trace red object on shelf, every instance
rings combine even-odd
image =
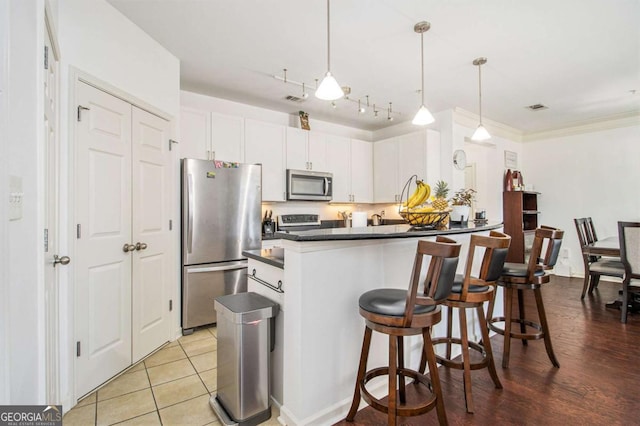
[[[504,179],[504,191],[513,191],[512,174],[511,170],[507,169]]]

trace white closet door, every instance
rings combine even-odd
[[[132,107],[132,241],[137,247],[133,254],[132,296],[133,364],[169,340],[170,326],[168,283],[174,272],[171,266],[173,255],[170,241],[169,218],[173,189],[169,145],[169,122],[138,108]]]
[[[75,257],[76,315],[76,336],[80,346],[80,353],[76,365],[76,395],[83,395],[110,378],[131,364],[131,282],[132,252],[123,252],[123,245],[131,243],[131,109],[130,104],[82,82],[77,82],[78,103],[82,107],[77,128],[75,168],[75,198],[77,225]]]

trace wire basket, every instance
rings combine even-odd
[[[402,201],[399,206],[398,213],[404,220],[417,229],[443,229],[447,227],[449,223],[449,211],[431,211],[427,212],[421,211],[416,211],[419,209],[405,208],[403,210]],[[401,195],[401,201],[406,197],[405,206],[408,202],[409,196],[411,192],[411,185],[413,181],[418,186],[418,179],[416,175],[412,175],[408,180],[404,186]]]
[[[449,222],[449,212],[447,211],[419,212],[409,211],[400,211],[399,213],[402,218],[415,228],[426,229],[441,229],[446,227]]]

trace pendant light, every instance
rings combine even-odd
[[[336,100],[342,97],[344,93],[342,89],[333,76],[330,71],[330,0],[327,0],[327,61],[328,65],[327,66],[328,70],[324,78],[315,93],[316,97],[323,100]]]
[[[473,65],[478,66],[479,76],[479,124],[472,136],[471,139],[475,141],[484,141],[492,138],[482,123],[482,103],[481,80],[481,66],[487,62],[487,58],[483,57],[479,57],[473,61]]]
[[[413,119],[412,124],[417,125],[426,125],[435,121],[434,118],[425,105],[424,98],[424,54],[423,39],[424,33],[430,29],[430,22],[422,21],[415,24],[414,29],[415,32],[421,34],[421,106]]]

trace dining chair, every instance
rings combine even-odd
[[[587,245],[594,243],[598,240],[594,225],[591,217],[575,218],[574,221],[581,249],[584,266],[584,280],[581,298],[583,300],[588,290],[590,295],[598,285],[601,275],[622,278],[624,271],[624,267],[619,258],[609,257],[604,257],[585,254],[584,249]]]
[[[447,424],[445,409],[438,373],[437,364],[431,338],[431,328],[441,320],[441,305],[450,294],[454,281],[461,245],[450,239],[438,236],[435,242],[422,240],[418,242],[413,269],[408,290],[391,288],[374,289],[362,294],[359,299],[359,311],[365,322],[365,331],[353,398],[351,407],[346,417],[346,422],[353,422],[357,413],[361,397],[373,408],[388,414],[387,425],[396,425],[397,416],[406,417],[424,414],[435,407],[440,425]],[[404,366],[404,336],[422,335],[423,353],[429,365],[429,376]],[[389,336],[388,357],[388,366],[366,370],[373,330]],[[379,376],[388,376],[388,391],[386,400],[374,396],[367,388],[367,382]],[[408,401],[405,382],[408,377],[414,386],[423,385],[417,390],[422,397],[422,401]],[[423,271],[423,263],[428,262],[428,266],[425,275]]]
[[[624,266],[624,273],[622,287],[623,291],[621,309],[621,322],[626,324],[628,312],[629,296],[634,293],[640,294],[640,282],[636,282],[637,285],[631,285],[633,280],[640,280],[640,222],[628,222],[620,221],[618,224],[618,231],[620,243],[620,247],[621,261]]]

